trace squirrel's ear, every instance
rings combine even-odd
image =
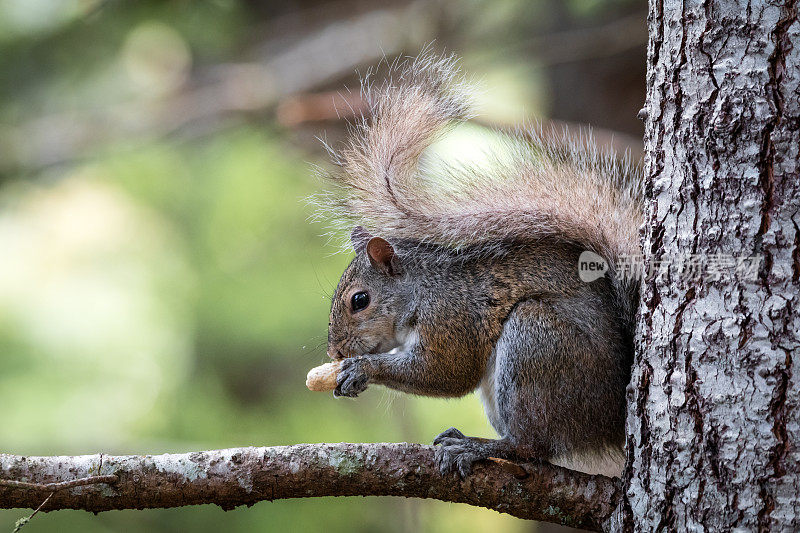
[[[365,250],[367,244],[373,237],[364,227],[359,225],[353,228],[350,238],[353,248],[356,253],[359,253]]]
[[[368,242],[366,248],[366,252],[373,267],[381,273],[391,276],[396,276],[400,275],[402,271],[399,258],[396,254],[392,246],[385,240],[379,237],[373,237]]]

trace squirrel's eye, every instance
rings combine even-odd
[[[357,312],[364,309],[368,306],[370,302],[370,298],[368,292],[356,292],[351,298],[351,304],[353,312]]]

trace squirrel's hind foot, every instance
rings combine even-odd
[[[435,461],[442,475],[446,475],[454,472],[463,479],[472,473],[472,465],[477,462],[489,460],[494,458],[517,462],[536,462],[543,461],[546,456],[539,449],[528,446],[517,446],[509,438],[491,439],[466,436],[456,428],[452,427],[437,436],[433,442],[435,448]]]
[[[466,436],[455,428],[451,428],[439,434],[432,443],[437,447],[435,451],[435,460],[442,475],[456,473],[463,479],[472,473],[472,466],[475,462],[488,460],[493,457],[514,460],[519,458],[515,446],[505,438],[497,440]]]
[[[463,479],[471,473],[473,463],[488,457],[472,438],[464,436],[457,428],[450,428],[437,436],[433,443],[437,447],[435,453],[435,460],[442,476],[455,472]]]

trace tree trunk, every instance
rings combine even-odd
[[[796,2],[674,1],[650,0],[646,123],[647,225],[644,241],[646,276],[642,288],[637,355],[628,396],[626,489],[617,514],[619,528],[630,531],[743,530],[800,531],[800,411],[798,407],[799,318],[800,226],[800,28]]]

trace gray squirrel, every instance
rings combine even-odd
[[[362,92],[367,110],[340,151],[329,148],[338,170],[330,175],[338,190],[318,200],[327,215],[348,225],[355,257],[343,273],[332,300],[328,338],[328,355],[341,362],[334,396],[355,397],[373,383],[424,396],[457,397],[479,390],[488,418],[500,437],[496,440],[469,437],[452,427],[435,438],[437,464],[442,472],[469,476],[474,462],[493,457],[514,460],[547,460],[572,454],[592,455],[621,449],[624,442],[625,392],[630,375],[638,281],[614,271],[618,260],[639,253],[639,228],[642,223],[640,180],[634,166],[597,148],[589,138],[553,140],[535,129],[512,137],[488,170],[462,165],[431,173],[422,152],[447,128],[470,117],[470,91],[453,57],[427,54],[391,65],[389,79],[379,84],[363,83]],[[605,260],[606,274],[591,282],[581,281],[578,258],[587,250]]]

